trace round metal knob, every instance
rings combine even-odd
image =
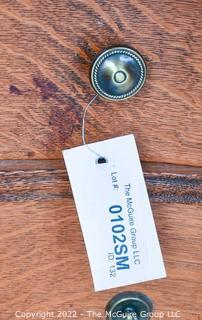
[[[121,319],[128,320],[143,320],[141,319],[147,320],[149,319],[153,309],[153,305],[151,300],[149,297],[142,293],[138,292],[123,292],[113,297],[108,303],[106,307],[106,316],[108,320],[123,320]]]
[[[103,97],[110,100],[122,100],[134,95],[140,90],[143,85],[145,81],[146,75],[146,67],[142,57],[134,50],[130,48],[124,47],[115,47],[106,50],[100,54],[94,62],[92,66],[91,73],[91,79],[92,85],[96,92]]]

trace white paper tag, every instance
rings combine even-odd
[[[87,145],[96,152],[105,156],[108,162],[101,164],[96,163],[95,155],[85,146],[81,146],[63,151],[63,155],[68,172],[88,255],[94,283],[95,290],[97,291],[165,277],[166,275],[158,239],[152,213],[144,179],[136,145],[135,140],[133,135],[127,135]]]

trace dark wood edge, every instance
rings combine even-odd
[[[50,200],[64,198],[72,198],[72,192],[63,160],[2,160],[0,163],[0,201],[7,201],[44,200]],[[169,164],[155,163],[144,163],[142,165],[150,199],[153,202],[158,202],[181,203],[187,204],[202,203],[202,168],[200,167],[185,166]]]

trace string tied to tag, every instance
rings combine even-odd
[[[96,158],[96,163],[101,164],[101,163],[105,163],[107,162],[106,157],[97,152],[86,143],[86,131],[85,129],[86,115],[89,108],[95,100],[97,98],[98,94],[96,94],[90,101],[86,106],[83,113],[82,124],[82,138],[83,144],[88,150],[96,155],[97,159]]]

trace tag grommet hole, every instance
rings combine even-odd
[[[103,164],[108,162],[106,158],[104,157],[100,157],[96,160],[96,164]]]

